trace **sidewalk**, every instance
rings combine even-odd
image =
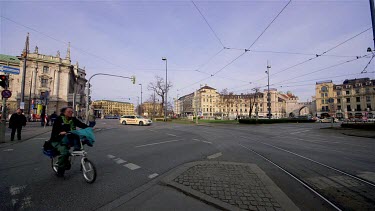
[[[276,185],[257,165],[253,164],[211,161],[199,161],[186,164],[179,167],[153,181],[120,198],[99,209],[100,210],[271,210],[275,211],[282,210],[300,210]]]
[[[42,127],[40,122],[27,122],[27,123],[26,127],[23,127],[21,133],[21,138],[22,138],[19,142],[17,139],[17,132],[15,135],[15,140],[11,142],[10,139],[11,133],[11,129],[8,128],[8,124],[7,126],[5,134],[5,138],[6,142],[0,143],[0,148],[6,147],[11,145],[26,141],[40,135],[45,134],[45,137],[49,137],[51,132],[52,128],[51,126]]]

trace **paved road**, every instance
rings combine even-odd
[[[116,120],[100,120],[97,127],[104,129],[96,133],[97,141],[93,148],[88,148],[90,158],[96,165],[98,172],[98,180],[92,185],[84,183],[77,161],[63,179],[55,177],[50,167],[50,160],[41,153],[41,147],[44,140],[49,135],[42,135],[22,143],[0,149],[0,206],[0,210],[12,210],[33,209],[37,210],[76,209],[94,210],[101,207],[154,179],[158,179],[162,174],[184,163],[201,160],[216,160],[257,164],[293,201],[302,210],[333,210],[334,208],[362,210],[375,208],[375,170],[374,139],[345,136],[333,130],[319,128],[330,126],[326,124],[288,124],[266,125],[224,125],[202,126],[159,123],[146,127],[118,125]]]

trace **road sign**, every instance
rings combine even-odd
[[[3,98],[10,98],[12,95],[11,91],[9,90],[3,90],[1,93]]]
[[[24,109],[25,105],[25,102],[21,102],[20,105],[20,109]]]
[[[16,75],[20,74],[20,69],[18,68],[8,66],[2,65],[0,65],[0,72],[2,72],[12,74],[18,74]]]

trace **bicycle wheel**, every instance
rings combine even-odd
[[[51,166],[54,172],[57,174],[58,168],[58,163],[57,165],[58,160],[58,156],[54,156],[56,157],[52,157],[51,160]]]
[[[95,182],[97,174],[96,173],[96,169],[93,163],[86,158],[83,158],[82,163],[81,161],[82,169],[83,176],[86,182],[91,184],[91,183]]]

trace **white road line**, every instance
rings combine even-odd
[[[219,157],[223,155],[222,154],[221,152],[217,153],[216,153],[212,155],[208,156],[207,155],[207,159],[214,159]]]
[[[22,199],[21,207],[21,210],[27,208],[31,207],[32,201],[31,202],[31,198],[32,197],[28,196]]]
[[[158,176],[158,174],[156,173],[149,175],[148,178],[151,179]]]
[[[48,140],[50,138],[48,137],[46,138],[33,138],[31,139],[40,140]]]
[[[111,159],[115,158],[115,156],[113,155],[109,155],[111,154],[107,155],[107,157]]]
[[[119,164],[126,163],[126,161],[121,159],[119,159],[115,161],[118,165]]]
[[[2,150],[5,152],[13,151],[15,149],[4,149],[6,150]]]
[[[296,134],[304,132],[307,132],[311,130],[302,130],[304,131],[300,131],[291,133],[289,134]]]
[[[176,137],[177,135],[167,133],[166,135],[167,135],[171,136]]]
[[[212,142],[206,141],[202,141],[198,139],[191,139],[194,141],[203,142],[208,144],[212,144]]]
[[[160,142],[148,144],[135,146],[135,148],[137,148],[149,146],[155,145],[168,143],[172,142],[176,142],[181,141],[183,140],[172,140],[168,141]]]
[[[128,163],[128,164],[123,165],[131,170],[135,170],[141,168],[141,167],[137,165],[132,163]]]
[[[21,193],[21,191],[27,186],[23,185],[25,186],[11,186],[9,189],[10,194],[13,196]]]
[[[149,131],[153,132],[157,132],[155,130],[149,129]]]

